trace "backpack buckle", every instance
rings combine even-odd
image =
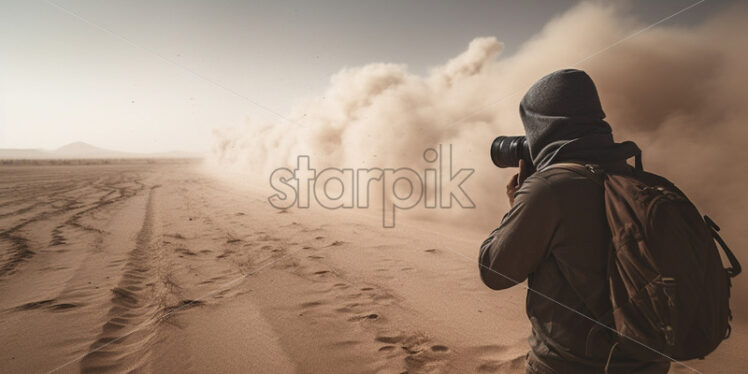
[[[594,175],[600,175],[603,171],[600,167],[599,165],[593,164],[586,164],[584,165],[588,172],[589,172]]]

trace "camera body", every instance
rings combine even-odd
[[[515,167],[519,167],[519,161],[523,160],[528,167],[533,168],[532,159],[530,154],[529,145],[525,136],[499,136],[491,143],[490,155],[493,162],[496,166],[502,168]]]

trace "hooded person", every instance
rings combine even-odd
[[[530,148],[533,163],[539,171],[553,163],[564,161],[576,160],[602,164],[608,164],[621,161],[636,155],[640,151],[634,143],[626,142],[618,144],[614,143],[610,125],[604,120],[605,116],[595,85],[589,76],[583,71],[572,69],[565,69],[550,74],[542,78],[531,87],[521,101],[519,110]]]
[[[527,373],[632,373],[667,373],[670,364],[668,360],[645,362],[629,359],[623,352],[615,350],[610,312],[611,308],[606,271],[611,238],[605,215],[603,188],[591,179],[567,169],[548,167],[560,162],[593,163],[609,168],[627,168],[626,159],[639,155],[639,149],[631,142],[615,143],[593,81],[584,71],[567,69],[549,74],[535,83],[521,100],[520,111],[535,171],[524,182],[516,175],[508,187],[512,206],[499,225],[482,244],[479,255],[480,277],[486,285],[495,290],[505,289],[528,280],[526,311],[532,327],[527,364]]]

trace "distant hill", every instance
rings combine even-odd
[[[133,157],[133,154],[124,152],[114,151],[104,149],[82,142],[75,142],[63,146],[51,152],[56,158],[128,158]]]
[[[84,142],[75,142],[63,146],[55,150],[27,149],[0,149],[0,159],[109,159],[132,158],[199,158],[202,156],[198,153],[180,152],[142,153],[133,153],[109,150],[97,147]]]
[[[81,142],[74,142],[76,143],[71,143],[58,148],[52,152],[59,157],[71,158],[111,158],[128,157],[129,153],[113,151],[93,146],[87,143]]]

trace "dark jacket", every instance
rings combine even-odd
[[[604,116],[594,85],[585,73],[577,70],[563,70],[545,77],[533,86],[522,101],[520,111],[528,138],[533,163],[541,169],[525,180],[515,196],[514,205],[480,248],[480,277],[488,287],[498,290],[508,288],[527,279],[528,287],[526,310],[532,326],[528,371],[535,373],[602,373],[612,346],[611,322],[606,315],[611,309],[606,272],[611,237],[606,220],[602,187],[588,178],[569,170],[547,167],[556,163],[572,161],[626,167],[625,160],[637,151],[624,144],[614,143],[609,125],[603,120]],[[668,361],[645,363],[629,361],[622,352],[613,350],[609,372],[638,372],[667,373]]]
[[[532,326],[530,359],[540,361],[537,365],[548,365],[558,373],[601,373],[612,346],[612,336],[610,331],[594,321],[610,324],[605,315],[611,308],[607,284],[606,268],[610,238],[604,212],[602,188],[587,178],[571,171],[553,168],[532,174],[517,192],[514,205],[504,217],[500,225],[480,247],[480,272],[483,282],[492,289],[501,290],[528,279],[526,310]],[[653,366],[660,368],[651,373],[667,372],[668,363],[632,363],[619,352],[614,351],[610,372],[628,372],[632,367]]]

